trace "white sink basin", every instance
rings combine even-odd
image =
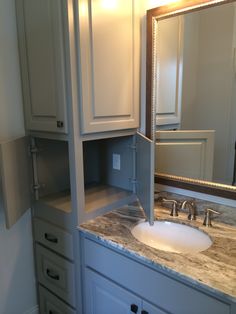
[[[148,222],[144,222],[140,223],[133,228],[131,232],[136,239],[145,244],[152,247],[157,249],[171,252],[182,253],[197,253],[203,251],[207,249],[212,245],[212,241],[208,235],[203,232],[199,230],[186,225],[165,221],[155,221],[153,226],[150,226]]]

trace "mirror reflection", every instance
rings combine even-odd
[[[159,21],[156,36],[156,69],[157,73],[156,88],[156,124],[157,128],[156,137],[156,172],[216,182],[235,186],[235,151],[236,129],[236,91],[235,87],[236,79],[236,4],[231,3],[183,15],[164,19]]]

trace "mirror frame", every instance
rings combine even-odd
[[[147,31],[146,54],[146,136],[150,138],[152,137],[153,125],[155,118],[152,113],[155,112],[155,106],[154,102],[155,98],[155,90],[154,90],[156,78],[156,72],[154,60],[156,55],[155,50],[155,39],[154,37],[156,33],[158,21],[166,18],[184,14],[228,3],[236,2],[236,0],[192,0],[188,1],[184,0],[180,0],[161,7],[154,8],[147,11]],[[236,200],[236,186],[225,185],[217,183],[177,176],[160,173],[155,173],[155,183],[157,183],[174,187],[212,195]]]

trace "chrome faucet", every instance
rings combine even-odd
[[[189,213],[188,214],[188,220],[196,220],[197,213],[196,210],[196,204],[192,201],[190,201],[186,200],[182,202],[181,205],[180,209],[182,210],[187,208]]]
[[[203,223],[204,226],[208,227],[212,227],[212,222],[211,224],[213,214],[221,215],[220,214],[219,212],[214,210],[210,208],[206,208],[205,211],[205,215]]]
[[[159,197],[158,196],[157,201],[160,201],[162,203],[168,203],[172,204],[172,206],[170,216],[176,216],[174,217],[178,216],[178,206],[177,208],[178,202],[176,200],[168,199],[167,199],[163,197]]]

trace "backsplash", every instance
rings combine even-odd
[[[234,207],[224,205],[204,200],[196,198],[164,191],[162,192],[158,192],[158,196],[156,197],[163,197],[169,199],[173,199],[180,202],[186,200],[190,200],[195,202],[198,216],[198,218],[203,219],[204,215],[204,210],[207,208],[211,208],[221,213],[221,215],[214,215],[213,221],[214,220],[220,222],[226,223],[232,225],[236,225],[236,208]],[[161,207],[171,208],[171,204],[162,204],[159,202],[155,202],[155,207],[156,207],[161,204],[163,206]],[[188,210],[184,210],[182,211],[186,211]]]

